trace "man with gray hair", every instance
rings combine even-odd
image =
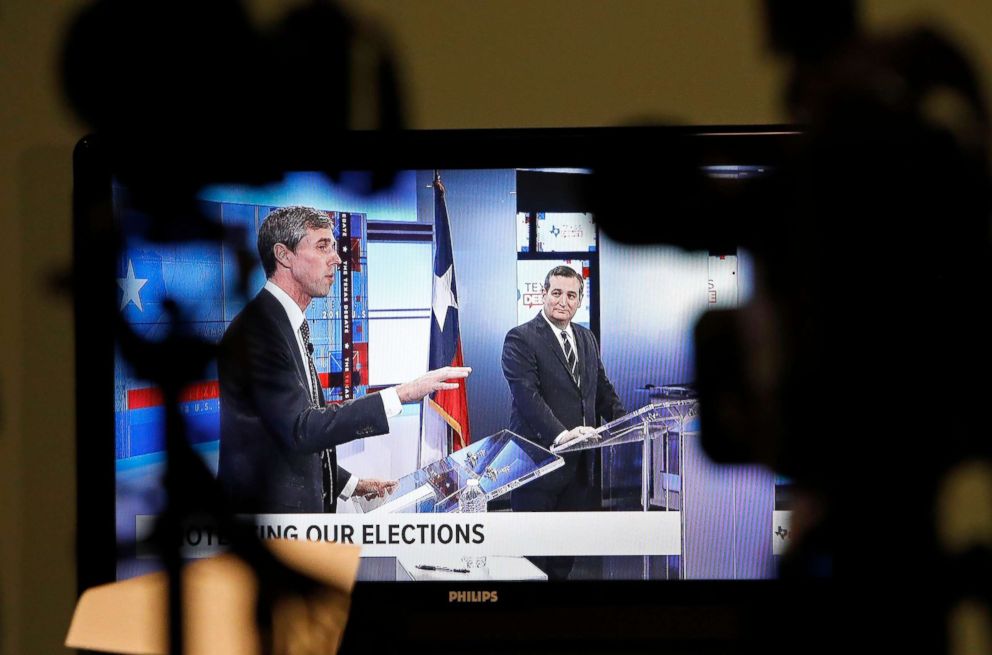
[[[239,513],[306,513],[333,512],[337,497],[384,495],[396,482],[373,479],[358,479],[337,465],[334,447],[352,440],[388,433],[388,417],[399,415],[402,403],[415,402],[434,391],[453,388],[472,371],[467,367],[447,367],[432,371],[412,381],[338,405],[326,405],[313,359],[310,329],[304,313],[312,298],[328,296],[341,261],[329,216],[313,208],[296,206],[273,210],[259,228],[258,249],[267,280],[262,290],[230,324],[221,342],[219,362],[221,432],[218,477]]]

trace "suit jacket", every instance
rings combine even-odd
[[[573,323],[580,384],[576,385],[571,376],[558,338],[542,314],[543,310],[534,319],[509,331],[503,344],[502,367],[512,395],[512,405],[509,429],[549,449],[557,436],[563,431],[583,425],[595,426],[626,414],[623,405],[606,375],[600,356],[598,342],[591,331]],[[579,454],[565,455],[565,467],[529,484],[526,489],[541,490],[560,489],[578,473]],[[586,473],[591,475],[592,457],[586,457]]]
[[[247,513],[324,512],[321,452],[352,440],[389,432],[388,423],[381,396],[373,394],[342,404],[324,406],[323,394],[319,393],[321,408],[312,407],[308,381],[309,373],[304,367],[294,331],[283,307],[271,293],[263,289],[232,322],[221,341],[218,362],[221,430],[218,476],[238,511]],[[337,479],[346,480],[348,473],[336,466],[336,458],[332,457],[331,468],[334,482],[330,498],[330,511],[340,489]]]

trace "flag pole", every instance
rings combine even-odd
[[[427,428],[427,412],[430,411],[430,395],[421,399],[420,420],[420,426],[417,450],[417,464],[418,468],[424,468],[424,444],[427,436],[426,432]],[[434,174],[432,184],[429,186],[434,190],[439,180],[439,169],[433,169]],[[436,248],[436,240],[433,228],[432,230],[432,263],[434,259]],[[432,219],[432,226],[436,219],[436,215]],[[428,363],[428,369],[430,369],[430,360]],[[434,320],[432,315],[431,320]]]
[[[418,468],[423,468],[424,464],[423,457],[424,442],[426,437],[426,422],[427,412],[430,408],[429,401],[429,395],[421,399],[420,420],[420,426],[417,453],[417,464]],[[434,177],[431,185],[432,189],[436,186],[439,180],[439,169],[434,169]],[[436,245],[434,231],[432,228],[432,263],[435,256]],[[436,216],[432,218],[432,225],[436,220]],[[428,362],[428,369],[430,369],[430,362]]]

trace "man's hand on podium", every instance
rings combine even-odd
[[[394,480],[385,480],[374,478],[364,478],[359,480],[352,495],[354,497],[363,497],[367,500],[371,500],[375,498],[381,498],[393,492],[398,485],[398,481]]]
[[[575,444],[583,440],[593,437],[596,433],[596,429],[589,426],[579,426],[559,435],[552,444],[552,447],[558,449]]]

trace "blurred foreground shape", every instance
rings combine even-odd
[[[294,655],[306,653],[335,653],[340,644],[350,609],[351,595],[358,569],[360,548],[356,546],[283,540],[266,541],[274,554],[288,566],[326,586],[322,591],[310,597],[286,595],[274,604],[272,623],[273,652]],[[211,654],[252,655],[262,653],[262,640],[256,616],[257,580],[248,565],[230,553],[188,564],[183,570],[184,650],[188,655]],[[164,571],[88,589],[79,599],[65,643],[67,647],[123,653],[162,654],[169,652],[167,601],[168,578]]]

